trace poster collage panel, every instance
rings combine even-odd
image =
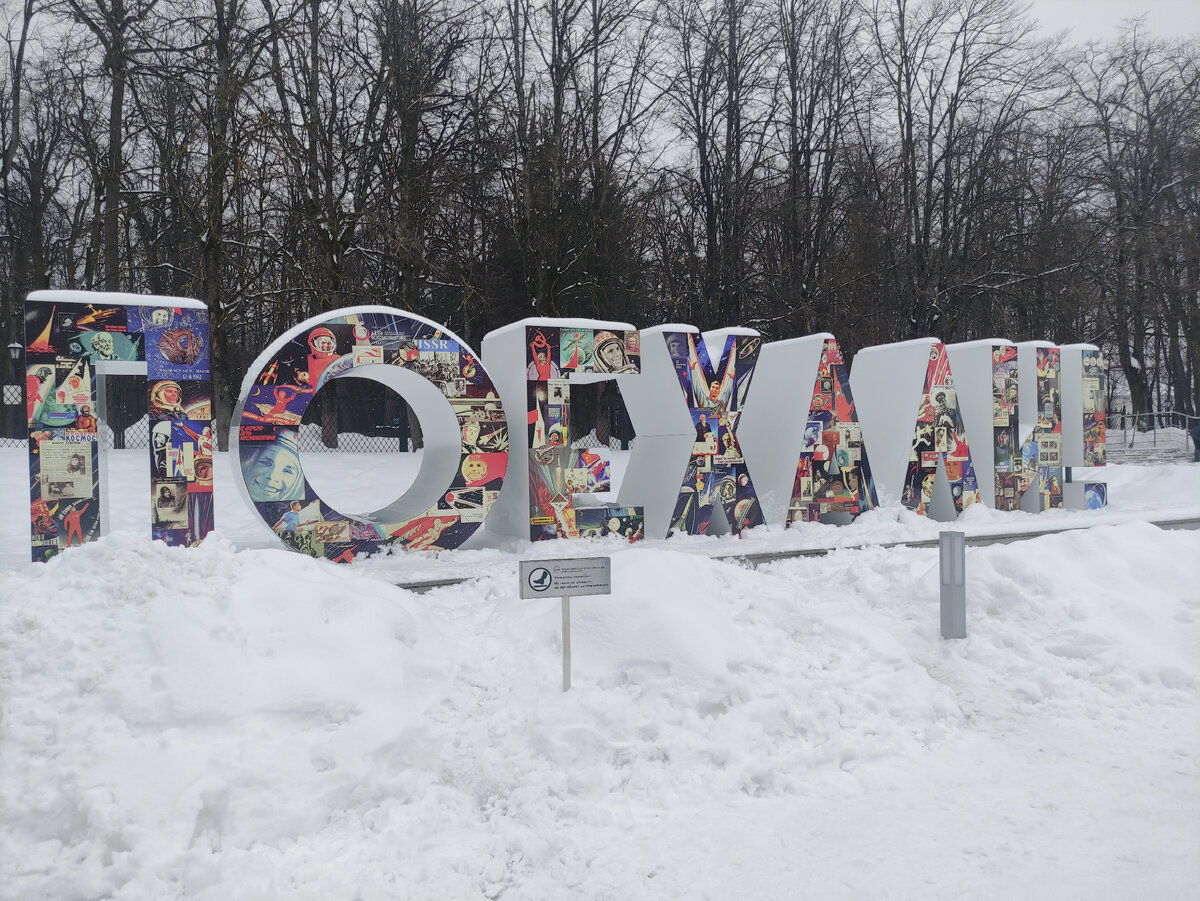
[[[144,334],[148,384],[148,408],[151,425],[152,528],[154,536],[174,545],[196,545],[214,527],[213,464],[214,439],[208,325],[204,310],[131,307],[129,311],[130,325]]]
[[[1102,353],[1098,350],[1083,350],[1082,355],[1083,383],[1083,434],[1085,467],[1103,467],[1107,464],[1106,441],[1106,426],[1108,407],[1106,364]],[[1085,508],[1090,509],[1099,509],[1107,506],[1107,485],[1101,482],[1085,482],[1084,488]]]
[[[150,437],[152,536],[173,545],[195,545],[214,528],[212,473],[213,431],[206,311],[192,307],[112,305],[30,300],[25,307],[27,424],[29,429],[32,559],[45,560],[65,548],[100,536],[100,462],[96,408],[96,365],[107,362],[146,362]]]
[[[238,429],[240,465],[248,495],[262,518],[284,542],[300,552],[343,562],[399,544],[411,550],[439,550],[457,547],[479,528],[498,497],[507,466],[508,431],[496,389],[470,350],[432,323],[402,314],[354,313],[331,317],[293,337],[262,369],[244,402]],[[461,454],[454,479],[435,504],[419,516],[400,522],[382,523],[336,511],[319,497],[304,475],[297,429],[317,390],[334,377],[368,365],[400,366],[434,383],[453,408],[461,434]]]
[[[1102,353],[1098,350],[1084,350],[1082,354],[1083,384],[1083,419],[1084,465],[1088,467],[1101,467],[1107,464],[1106,451],[1107,386],[1106,364]]]
[[[704,340],[691,332],[664,332],[663,336],[691,415],[696,433],[668,533],[707,534],[715,507],[719,505],[733,533],[762,524],[764,520],[759,500],[736,435],[737,420],[748,393],[763,339],[755,335],[728,335],[718,364],[714,368]]]
[[[640,372],[640,332],[559,326],[527,326],[526,331],[528,459],[529,475],[530,537],[532,541],[617,534],[634,541],[644,535],[644,512],[642,507],[588,506],[573,503],[572,496],[611,492],[611,463],[605,447],[573,447],[570,426],[570,375],[575,372],[614,375]]]
[[[1019,509],[1022,496],[1029,487],[1036,473],[1025,469],[1021,447],[1019,428],[1017,349],[1013,344],[993,345],[992,352],[993,367],[992,376],[994,489],[994,504],[996,510],[1011,511]]]
[[[819,521],[823,514],[844,513],[854,517],[878,505],[877,495],[866,452],[844,361],[835,339],[827,339],[824,344],[807,416],[801,449],[787,515],[787,523]]]
[[[947,351],[944,344],[938,342],[931,347],[922,397],[901,499],[905,506],[924,515],[932,499],[938,464],[942,463],[948,478],[955,510],[960,513],[967,507],[982,500],[972,462]]]
[[[1047,348],[1035,348],[1036,358],[1036,395],[1038,400],[1037,423],[1030,440],[1023,445],[1021,450],[1024,473],[1033,473],[1039,496],[1038,505],[1039,510],[1064,508],[1063,489],[1065,474],[1062,452],[1062,405],[1060,381],[1061,371],[1061,352],[1057,347]]]

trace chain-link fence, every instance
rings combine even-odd
[[[0,398],[0,447],[9,447],[24,446],[26,441],[26,411],[23,385],[17,384],[4,384]]]

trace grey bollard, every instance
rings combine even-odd
[[[958,531],[946,531],[939,533],[940,590],[941,634],[944,639],[960,639],[966,637],[965,582],[965,533]]]

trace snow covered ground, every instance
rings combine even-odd
[[[340,567],[282,551],[236,497],[226,456],[217,455],[217,533],[197,549],[172,549],[147,540],[145,451],[114,454],[117,533],[42,565],[29,564],[24,453],[0,450],[0,897],[7,899],[635,899],[993,899],[1196,899],[1200,873],[1200,531],[1164,531],[1145,522],[1155,515],[1200,516],[1200,465],[1109,466],[1110,509],[1099,513],[1000,514],[973,507],[957,524],[971,535],[1057,524],[1092,528],[968,551],[968,639],[940,639],[936,550],[850,546],[933,536],[944,527],[895,508],[872,512],[851,526],[757,531],[743,540],[687,537],[630,546],[616,541],[530,545],[484,535],[472,550],[379,558]],[[574,689],[561,692],[558,601],[517,599],[519,557],[612,555],[613,595],[573,602]],[[372,485],[377,499],[394,459],[335,456],[319,479]],[[752,569],[711,555],[815,546],[841,549]],[[454,575],[472,580],[417,595],[391,582]]]

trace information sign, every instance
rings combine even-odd
[[[520,598],[525,599],[544,597],[563,597],[583,595],[605,595],[611,593],[610,580],[610,558],[606,557],[520,561]]]

